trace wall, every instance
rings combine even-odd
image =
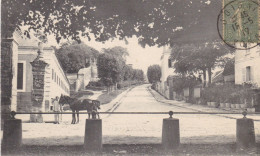
[[[235,55],[235,83],[237,84],[241,84],[246,81],[246,67],[250,66],[251,74],[251,81],[258,84],[258,87],[260,87],[260,49],[258,45],[257,47],[247,50],[236,50]],[[241,45],[237,45],[238,47]]]
[[[18,57],[19,61],[17,62],[25,64],[24,65],[24,82],[23,87],[25,87],[21,90],[17,90],[18,94],[17,95],[17,101],[18,105],[17,107],[17,111],[29,111],[32,105],[31,96],[32,86],[33,78],[32,71],[32,67],[30,63],[31,62],[36,58],[36,55],[33,49],[27,49],[29,51],[24,51],[25,49],[21,50],[20,48]]]
[[[70,87],[69,82],[55,55],[54,50],[51,48],[47,47],[43,49],[42,58],[48,65],[45,69],[44,86],[44,97],[42,106],[41,111],[50,111],[50,107],[52,106],[51,99],[61,95],[61,94],[68,95],[70,91]],[[19,46],[19,61],[17,62],[23,62],[25,65],[25,71],[26,79],[24,86],[26,87],[22,90],[18,90],[17,100],[18,106],[18,110],[21,111],[31,111],[32,106],[31,95],[33,78],[32,71],[32,67],[30,63],[34,60],[37,56],[38,47],[34,45],[32,46],[28,46],[24,43],[23,42],[23,46]]]
[[[170,59],[171,53],[171,49],[167,47],[164,47],[163,49],[163,53],[161,59],[161,66],[160,64],[162,74],[161,79],[160,86],[158,90],[162,95],[169,99],[172,99],[173,97],[172,89],[167,86],[167,80],[168,76],[172,75],[176,75],[174,73],[174,69],[168,65],[168,60]],[[171,64],[173,65],[173,61]]]
[[[161,68],[162,74],[161,81],[164,82],[166,81],[168,76],[170,75],[174,75],[174,69],[168,66],[168,59],[170,58],[171,54],[171,49],[170,49],[166,47],[164,47],[163,50],[163,54],[161,58]]]
[[[19,39],[19,33],[17,32],[15,32],[14,35],[13,48],[12,46],[13,51],[12,70],[13,77],[12,82],[12,89],[11,106],[11,111],[17,111],[17,81],[16,79],[17,75],[17,71],[18,55],[18,47],[19,43],[15,41],[18,41]]]
[[[70,85],[68,80],[61,66],[58,61],[54,51],[52,48],[45,47],[47,48],[44,48],[43,59],[48,65],[46,68],[45,79],[44,94],[45,94],[43,102],[45,103],[49,103],[49,106],[52,106],[52,103],[51,98],[55,98],[56,96],[60,97],[61,94],[70,96]],[[45,104],[44,103],[43,108],[46,112]]]

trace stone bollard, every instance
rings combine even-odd
[[[85,130],[84,147],[86,150],[93,151],[101,151],[102,149],[102,120],[100,119],[86,119]]]
[[[20,148],[22,145],[22,120],[14,118],[15,112],[11,112],[12,117],[11,118],[4,121],[3,136],[2,143],[3,149],[15,149],[13,150]]]
[[[237,148],[246,148],[255,147],[256,143],[255,139],[254,124],[253,119],[251,119],[244,117],[248,114],[245,112],[243,112],[244,118],[240,119],[237,119],[236,124],[236,140]]]
[[[170,114],[170,118],[167,118],[163,119],[163,123],[162,138],[162,146],[163,148],[168,150],[172,149],[176,149],[179,146],[180,142],[180,134],[179,123],[179,119],[173,118],[172,117],[173,112],[171,111],[168,113]]]

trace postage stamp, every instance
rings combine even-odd
[[[234,48],[239,49],[250,49],[258,45],[259,41],[259,4],[257,0],[223,0],[223,7],[218,17],[218,31],[219,35],[224,42],[228,45]],[[243,48],[239,48],[234,45],[237,43],[243,43]]]

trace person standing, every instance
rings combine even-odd
[[[62,104],[59,104],[60,108],[60,113],[61,111],[59,118],[60,122],[62,122],[62,118],[63,106]]]
[[[59,115],[60,110],[60,106],[58,100],[59,102],[59,97],[57,96],[54,100],[53,104],[54,108],[54,112],[58,114],[54,114],[55,122],[55,124],[59,124],[59,117],[60,113]]]

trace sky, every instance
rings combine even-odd
[[[151,47],[147,46],[143,48],[138,44],[138,40],[136,36],[132,38],[128,39],[128,44],[127,44],[123,41],[117,40],[119,39],[115,39],[112,41],[110,40],[104,43],[98,42],[94,40],[88,41],[87,38],[83,38],[82,41],[83,42],[87,45],[99,51],[103,48],[111,48],[116,46],[120,46],[128,49],[129,57],[127,57],[127,64],[132,64],[133,68],[138,69],[142,69],[146,74],[147,68],[151,65],[156,64],[160,64],[160,59],[163,51],[163,47],[159,48],[155,46]],[[48,43],[56,43],[56,41],[53,36],[48,38]],[[50,44],[48,45],[53,45],[51,44]]]
[[[107,42],[103,44],[103,43],[92,41],[88,42],[90,41],[85,42],[87,45],[92,47],[100,51],[103,48],[111,48],[115,46],[120,46],[126,48],[127,48],[128,52],[129,52],[129,56],[127,59],[127,64],[132,64],[133,66],[133,68],[140,69],[146,71],[149,66],[155,64],[160,64],[160,58],[162,54],[163,48],[145,46],[147,47],[143,48],[139,45],[138,44],[138,39],[135,37],[128,40],[129,43],[127,44],[123,41],[118,40],[110,41]]]

